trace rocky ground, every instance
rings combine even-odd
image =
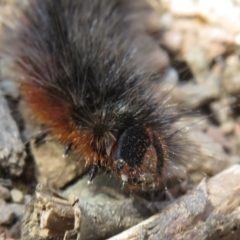
[[[154,33],[154,37],[159,44],[159,49],[168,55],[164,64],[168,69],[163,78],[163,85],[166,91],[171,91],[171,101],[188,113],[172,127],[178,129],[183,129],[184,135],[198,150],[197,155],[178,166],[177,177],[182,179],[181,191],[173,189],[159,196],[140,196],[136,197],[123,194],[120,183],[107,176],[98,177],[92,186],[88,186],[85,178],[81,178],[85,170],[78,155],[71,153],[67,158],[62,158],[62,146],[50,138],[38,146],[29,140],[29,136],[34,136],[39,129],[34,122],[23,121],[22,117],[26,119],[28,114],[24,105],[20,100],[18,89],[11,81],[11,72],[7,71],[9,63],[8,59],[3,59],[1,64],[0,129],[0,239],[20,239],[21,220],[23,219],[25,206],[32,200],[37,183],[47,183],[57,189],[62,189],[62,192],[74,194],[80,199],[80,209],[91,211],[91,216],[85,214],[87,224],[91,222],[97,233],[92,235],[82,230],[82,239],[105,239],[139,223],[177,200],[179,196],[193,188],[206,176],[215,176],[211,182],[206,183],[207,188],[214,185],[214,189],[219,188],[215,181],[223,185],[224,180],[227,184],[225,188],[239,188],[236,181],[228,181],[233,173],[222,178],[215,175],[240,162],[240,48],[240,1],[236,0],[161,0],[148,0],[156,12],[149,15],[147,28]],[[109,206],[109,211],[116,211],[111,215],[107,215],[100,220],[118,216],[122,221],[122,227],[118,223],[119,219],[113,218],[111,226],[106,223],[106,232],[102,231],[101,227],[88,219],[94,216],[100,221],[96,215],[105,205]],[[24,1],[20,2],[16,0],[8,1],[1,0],[0,18],[1,22],[17,13],[16,6],[24,5]],[[240,219],[237,210],[240,204],[237,191],[228,195],[229,199],[234,203],[227,213],[236,215],[227,215],[232,219]],[[42,198],[37,200],[42,204],[46,196],[57,197],[44,188],[38,187],[37,191]],[[139,239],[144,239],[137,236],[123,235],[112,239]],[[35,230],[40,239],[47,239],[55,236],[51,235],[40,236],[43,232]],[[196,239],[218,239],[202,233]],[[203,184],[198,186],[197,194],[201,189],[206,196]],[[223,239],[235,239],[226,234]],[[186,146],[186,152],[195,154]],[[186,195],[182,202],[189,201]],[[214,215],[216,221],[220,219],[218,215]],[[24,224],[26,224],[26,217],[29,213],[28,207]],[[240,227],[240,221],[233,226]],[[56,199],[50,199],[56,205]],[[168,213],[170,220],[173,213]],[[125,214],[130,215],[127,220]],[[184,229],[182,225],[177,227]],[[185,239],[179,237],[175,239]]]

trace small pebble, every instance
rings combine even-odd
[[[13,221],[15,216],[14,213],[10,207],[6,203],[3,199],[0,199],[0,225],[11,224]]]
[[[24,197],[22,192],[16,189],[12,189],[11,191],[11,195],[13,202],[18,203],[23,203],[24,201]]]
[[[31,195],[27,194],[24,196],[24,203],[27,204],[31,201],[32,197]]]
[[[229,112],[217,101],[215,101],[209,104],[210,108],[214,115],[213,116],[214,118],[217,122],[222,124],[227,121],[227,120],[229,116]]]
[[[4,199],[5,200],[9,200],[11,197],[10,191],[6,188],[0,185],[0,198]]]
[[[180,52],[182,45],[183,37],[181,33],[176,31],[169,31],[165,33],[163,40],[164,43],[168,48],[169,49],[173,52]]]
[[[223,81],[223,85],[226,91],[231,94],[236,95],[240,93],[240,85],[239,81],[240,67],[239,56],[237,55],[232,55],[228,57],[226,62],[227,64],[225,71],[224,69]]]
[[[214,126],[209,126],[208,131],[208,133],[211,137],[212,138],[217,142],[223,146],[225,150],[230,151],[232,150],[231,144],[230,143],[225,136],[224,136],[219,128]]]
[[[23,218],[25,207],[23,204],[11,203],[13,204],[9,204],[9,207],[14,213],[17,218],[17,219],[21,220]]]
[[[172,95],[175,101],[181,104],[184,104],[185,108],[189,109],[193,109],[201,106],[211,101],[216,98],[216,94],[215,89],[211,88],[206,84],[201,84],[185,83],[175,87],[172,92]]]
[[[182,1],[176,0],[172,0],[170,6],[170,10],[173,14],[177,15],[186,16],[193,16],[195,15],[197,11],[197,7],[195,3],[191,0],[180,0]]]
[[[171,67],[169,68],[168,69],[163,77],[163,80],[161,80],[165,83],[170,84],[173,86],[174,86],[178,83],[179,79],[178,74],[175,68]]]
[[[224,135],[228,135],[232,133],[233,133],[235,125],[234,124],[232,121],[226,121],[228,122],[224,122],[221,126],[221,131]]]
[[[10,179],[6,179],[0,178],[0,185],[7,188],[12,188],[12,180]]]
[[[198,83],[202,83],[205,79],[205,75],[207,74],[209,66],[209,63],[207,58],[206,51],[203,47],[197,46],[192,46],[191,49],[189,49],[185,55],[185,59],[190,67],[191,71],[192,71],[195,77],[195,79]]]
[[[174,21],[173,17],[170,13],[166,13],[162,15],[160,21],[162,26],[166,29],[171,29],[174,23]]]
[[[20,95],[18,87],[16,83],[8,79],[4,80],[0,82],[0,87],[2,88],[4,95],[12,97],[13,99],[17,99],[19,96]]]

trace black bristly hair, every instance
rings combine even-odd
[[[141,29],[134,28],[134,21],[129,18],[131,12],[149,8],[142,0],[132,6],[124,0],[94,0],[90,2],[86,0],[32,0],[15,23],[15,29],[6,29],[5,54],[13,58],[15,75],[15,80],[20,83],[22,96],[29,106],[39,123],[45,125],[55,137],[69,149],[77,151],[85,157],[88,166],[92,166],[90,173],[91,182],[98,168],[113,172],[129,185],[129,188],[156,189],[160,187],[164,178],[164,170],[169,162],[181,158],[184,150],[180,143],[181,139],[178,134],[171,132],[171,126],[179,116],[176,110],[165,105],[166,93],[162,93],[162,99],[156,98],[152,91],[155,84],[161,84],[162,72],[147,68],[144,61],[141,66],[139,59],[158,47],[154,39]],[[131,143],[130,147],[125,143]]]

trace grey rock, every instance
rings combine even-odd
[[[0,225],[11,224],[13,221],[15,216],[14,213],[10,207],[6,203],[3,199],[0,199]]]
[[[175,68],[172,67],[168,68],[168,69],[164,75],[162,80],[165,85],[165,83],[168,84],[172,84],[170,85],[175,86],[179,81],[179,77],[177,72]]]
[[[213,102],[209,104],[211,105],[209,105],[214,117],[214,118],[217,122],[222,124],[222,123],[226,122],[229,117],[229,115],[228,111],[224,108],[220,102],[216,101]]]
[[[202,83],[205,79],[206,76],[208,72],[209,64],[205,51],[202,47],[196,46],[192,46],[192,47],[186,54],[185,59],[189,65],[198,83]]]
[[[16,99],[20,96],[19,89],[16,83],[12,81],[7,79],[8,80],[4,80],[0,82],[0,86],[2,90],[4,95],[10,96],[11,98]]]
[[[224,72],[223,84],[225,88],[228,93],[236,95],[240,93],[240,65],[239,58],[237,55],[233,55],[229,57],[228,57],[226,62],[227,64],[227,66]]]
[[[225,144],[228,146],[226,142],[218,141],[211,136],[207,133],[203,132],[193,125],[183,122],[176,122],[174,129],[181,129],[181,135],[182,143],[186,148],[184,153],[186,157],[182,161],[175,164],[176,166],[180,165],[184,167],[186,171],[189,175],[190,180],[194,182],[198,182],[203,179],[204,176],[212,176],[218,173],[224,169],[236,163],[235,161],[239,160],[235,158],[230,158],[230,155],[226,154],[224,148],[226,148]]]
[[[27,204],[32,200],[32,196],[28,194],[27,193],[24,197],[24,203]]]
[[[5,200],[9,200],[11,197],[10,191],[6,188],[0,185],[0,198],[4,199]]]
[[[1,131],[0,138],[0,166],[4,168],[4,169],[8,169],[11,175],[15,176],[19,176],[22,172],[24,167],[26,154],[25,152],[24,145],[21,140],[20,137],[19,131],[16,124],[11,115],[6,101],[3,96],[1,92],[0,93],[0,133]]]
[[[13,203],[11,204],[8,205],[8,206],[14,213],[17,218],[17,219],[21,220],[23,217],[25,209],[25,205],[21,204]]]
[[[31,145],[32,153],[34,157],[36,165],[36,175],[38,182],[46,183],[46,181],[50,185],[56,188],[60,188],[64,186],[71,181],[77,177],[85,173],[88,166],[83,158],[78,154],[70,151],[68,155],[64,157],[62,156],[64,151],[64,146],[54,141],[48,141],[38,146],[33,143]]]
[[[185,108],[186,109],[193,109],[201,106],[205,104],[218,97],[218,94],[215,89],[204,83],[200,84],[188,83],[184,83],[186,84],[179,85],[174,88],[172,92],[173,97],[174,101],[178,103],[179,105],[182,104]]]
[[[235,125],[234,122],[229,120],[229,121],[226,122],[221,125],[221,131],[224,135],[228,135],[233,133]]]

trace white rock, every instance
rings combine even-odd
[[[24,197],[22,192],[16,189],[12,189],[11,191],[11,195],[13,202],[18,203],[23,203],[24,201]]]

